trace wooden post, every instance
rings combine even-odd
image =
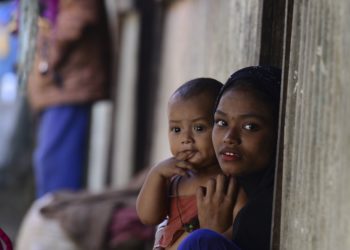
[[[26,84],[29,73],[31,69],[34,56],[36,35],[37,31],[37,25],[38,11],[39,7],[38,0],[20,0],[19,21],[19,41],[20,47],[18,69],[19,79],[19,83],[22,89],[22,93],[25,93],[26,89]]]

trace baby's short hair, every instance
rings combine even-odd
[[[219,94],[221,89],[224,85],[222,83],[212,78],[195,78],[183,84],[177,89],[174,92],[172,96],[178,95],[180,97],[184,99],[187,99],[204,93],[207,94],[215,100]]]

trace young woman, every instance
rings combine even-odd
[[[219,175],[214,179],[209,180],[204,187],[200,187],[197,192],[197,203],[200,228],[188,236],[180,245],[179,249],[221,249],[247,249],[252,250],[257,249],[262,250],[270,248],[274,171],[278,125],[281,70],[271,67],[256,66],[244,68],[234,73],[227,81],[219,96],[214,117],[215,122],[212,134],[213,143],[217,158],[224,175]],[[237,206],[235,198],[239,192],[244,192],[248,198],[240,209],[232,224],[233,210]],[[221,235],[231,227],[233,237],[229,240]]]

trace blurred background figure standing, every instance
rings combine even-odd
[[[38,198],[46,193],[63,189],[78,190],[84,186],[85,166],[87,158],[89,127],[91,108],[93,102],[107,97],[110,71],[110,43],[108,34],[107,19],[104,6],[104,1],[96,0],[41,0],[38,24],[37,44],[34,62],[29,78],[28,87],[28,94],[30,106],[36,115],[37,121],[36,147],[34,155],[34,169],[36,192]]]
[[[16,98],[17,90],[16,62],[17,58],[18,38],[17,38],[15,17],[16,15],[16,6],[15,1],[8,1],[0,1],[0,100],[2,104],[9,104],[14,102]]]
[[[13,107],[16,100],[18,84],[17,83],[17,75],[16,73],[17,61],[18,39],[15,26],[16,5],[15,1],[0,1],[0,110],[2,118],[0,124],[0,130],[2,131],[0,134],[0,169],[4,167],[8,161],[7,156],[7,149],[10,132],[13,126],[12,121],[12,117],[14,116]]]
[[[31,155],[31,147],[32,143],[30,131],[30,121],[28,111],[25,104],[23,96],[19,94],[18,68],[19,46],[19,39],[17,26],[17,4],[15,0],[1,0],[0,3],[0,226],[12,239],[16,233],[21,217],[24,214],[32,200],[32,180],[30,159]]]

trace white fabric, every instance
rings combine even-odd
[[[18,236],[16,243],[15,249],[18,250],[80,250],[68,237],[64,232],[60,226],[58,221],[51,219],[44,218],[39,212],[41,207],[51,202],[52,196],[48,194],[39,199],[33,204],[23,220]]]

